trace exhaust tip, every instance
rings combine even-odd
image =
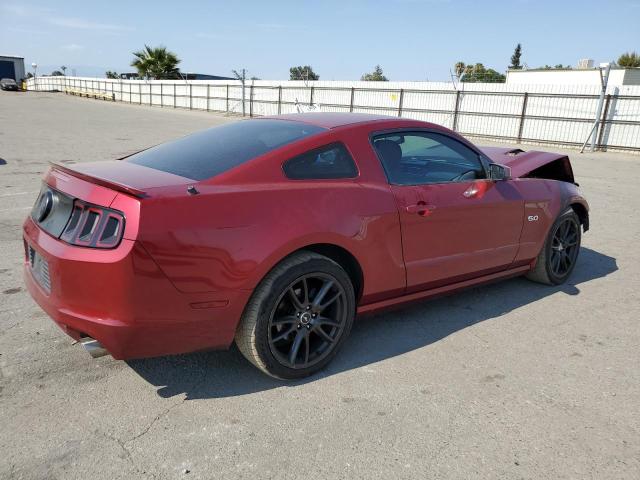
[[[81,340],[81,342],[86,351],[90,354],[92,358],[98,358],[107,355],[108,351],[103,347],[101,343],[94,339],[90,337],[86,337]]]

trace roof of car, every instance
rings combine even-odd
[[[398,118],[389,116],[381,115],[358,113],[322,112],[311,112],[307,113],[285,114],[284,115],[261,117],[264,118],[278,119],[303,122],[321,127],[330,129],[352,124],[380,121],[389,121],[398,120]]]

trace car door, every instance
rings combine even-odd
[[[511,265],[517,253],[523,222],[524,201],[510,180],[492,181],[487,178],[487,164],[480,153],[451,136],[434,131],[395,131],[372,136],[372,142],[384,168],[397,204],[401,224],[403,253],[406,269],[408,293],[456,282],[506,269]]]

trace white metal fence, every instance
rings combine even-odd
[[[135,104],[242,114],[250,116],[297,112],[296,104],[317,105],[321,111],[377,113],[427,121],[443,125],[464,135],[525,143],[553,144],[573,147],[582,146],[594,126],[599,93],[598,86],[475,84],[462,84],[456,89],[449,83],[428,82],[256,81],[247,82],[243,98],[241,84],[236,81],[173,81],[116,80],[76,77],[39,77],[28,81],[28,90],[63,91],[110,97],[114,100]],[[625,150],[640,154],[640,86],[610,87],[606,95],[595,143],[598,149]]]

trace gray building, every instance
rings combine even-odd
[[[0,79],[5,78],[11,78],[17,81],[22,80],[26,76],[24,64],[24,58],[16,56],[10,56],[0,55]]]

